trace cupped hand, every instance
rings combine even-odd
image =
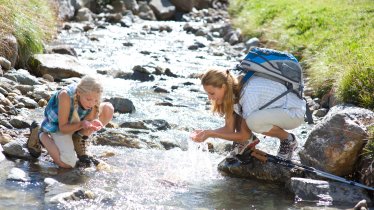
[[[86,120],[84,120],[81,122],[82,124],[83,129],[88,129],[92,127],[92,123]]]
[[[190,137],[193,141],[197,142],[201,142],[205,141],[208,137],[205,130],[196,130],[192,132],[191,131]]]
[[[97,131],[103,128],[103,125],[100,120],[96,119],[92,121],[91,122],[92,127],[91,127],[93,130]]]

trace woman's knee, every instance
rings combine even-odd
[[[258,120],[255,115],[250,115],[246,120],[247,125],[249,129],[253,132],[258,133],[263,133],[269,131],[272,127],[272,125],[268,123],[266,123],[262,120]]]

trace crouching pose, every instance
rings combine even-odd
[[[64,87],[53,95],[49,101],[44,113],[45,117],[39,129],[38,123],[34,122],[31,127],[31,133],[27,143],[27,147],[30,153],[33,157],[38,158],[41,154],[41,145],[45,147],[48,153],[56,164],[63,168],[74,168],[78,160],[86,164],[95,159],[88,155],[86,149],[88,136],[104,127],[112,119],[114,110],[112,104],[105,102],[101,102],[101,95],[103,91],[103,87],[96,78],[89,76],[84,76],[78,84],[74,84]]]
[[[264,135],[278,138],[280,141],[280,147],[277,155],[290,160],[294,151],[297,147],[297,141],[294,135],[285,130],[293,129],[299,126],[304,122],[304,118],[306,107],[306,102],[298,97],[294,93],[290,93],[263,109],[259,108],[288,89],[285,86],[278,82],[258,76],[254,76],[244,85],[228,71],[213,69],[206,72],[203,76],[201,82],[205,91],[212,102],[212,110],[225,117],[225,126],[214,130],[197,130],[192,133],[191,137],[193,141],[200,142],[204,142],[208,137],[219,138],[234,141],[233,150],[228,157],[233,157],[242,153],[259,142],[252,132],[264,134]]]

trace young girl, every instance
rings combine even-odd
[[[264,109],[260,110],[259,108],[288,89],[282,84],[262,77],[254,76],[244,85],[228,71],[213,69],[207,71],[203,76],[201,80],[204,89],[212,103],[212,111],[220,114],[225,117],[225,126],[214,130],[197,130],[192,133],[191,137],[193,141],[202,142],[211,137],[224,139],[234,141],[234,148],[229,157],[245,153],[243,152],[252,147],[260,141],[251,132],[261,133],[267,136],[275,137],[279,139],[281,144],[277,155],[287,159],[291,159],[293,152],[297,147],[297,142],[294,135],[284,130],[296,128],[304,122],[304,116],[306,108],[306,102],[298,97],[293,93],[290,93],[276,101]],[[238,124],[235,124],[237,120]]]
[[[65,168],[73,168],[78,160],[74,150],[78,151],[78,158],[85,154],[85,148],[81,148],[84,144],[83,139],[85,139],[94,132],[99,130],[107,124],[112,119],[114,108],[110,103],[100,103],[101,97],[103,90],[102,86],[96,78],[89,76],[84,76],[78,84],[70,85],[62,89],[53,95],[49,101],[44,113],[45,117],[41,125],[38,135],[34,134],[39,131],[36,124],[31,125],[35,128],[31,130],[30,138],[27,143],[27,147],[33,157],[38,158],[41,153],[41,148],[40,143],[44,146],[55,163],[59,166]],[[73,144],[73,139],[76,141]]]

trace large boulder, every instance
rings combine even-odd
[[[362,151],[364,145],[368,136],[367,130],[367,126],[374,123],[374,112],[366,109],[345,105],[339,105],[333,107],[325,117],[320,124],[316,125],[308,137],[304,146],[304,150],[299,153],[301,162],[306,165],[315,167],[322,170],[327,171],[336,175],[341,176],[349,175],[354,171],[354,167]]]
[[[75,10],[78,9],[79,5],[78,5],[76,0],[57,0],[58,6],[58,17],[62,20],[70,20],[74,17],[75,13]]]
[[[89,67],[80,63],[76,57],[68,55],[56,54],[36,54],[31,58],[29,64],[30,68],[29,72],[37,76],[42,76],[46,74],[50,75],[54,78],[60,80],[65,78],[76,77],[81,77],[85,75],[92,74],[93,72]]]
[[[0,49],[0,57],[4,57],[5,58],[9,61],[11,62],[11,67],[14,67],[16,64],[18,56],[18,44],[16,38],[12,35],[8,35],[4,36],[1,36],[0,38],[0,42],[2,47]],[[5,70],[8,70],[6,69],[2,68]]]
[[[167,20],[172,18],[175,14],[175,6],[171,4],[172,3],[168,0],[151,0],[151,1],[149,4],[149,5],[152,9],[154,13],[160,21],[161,20]]]

